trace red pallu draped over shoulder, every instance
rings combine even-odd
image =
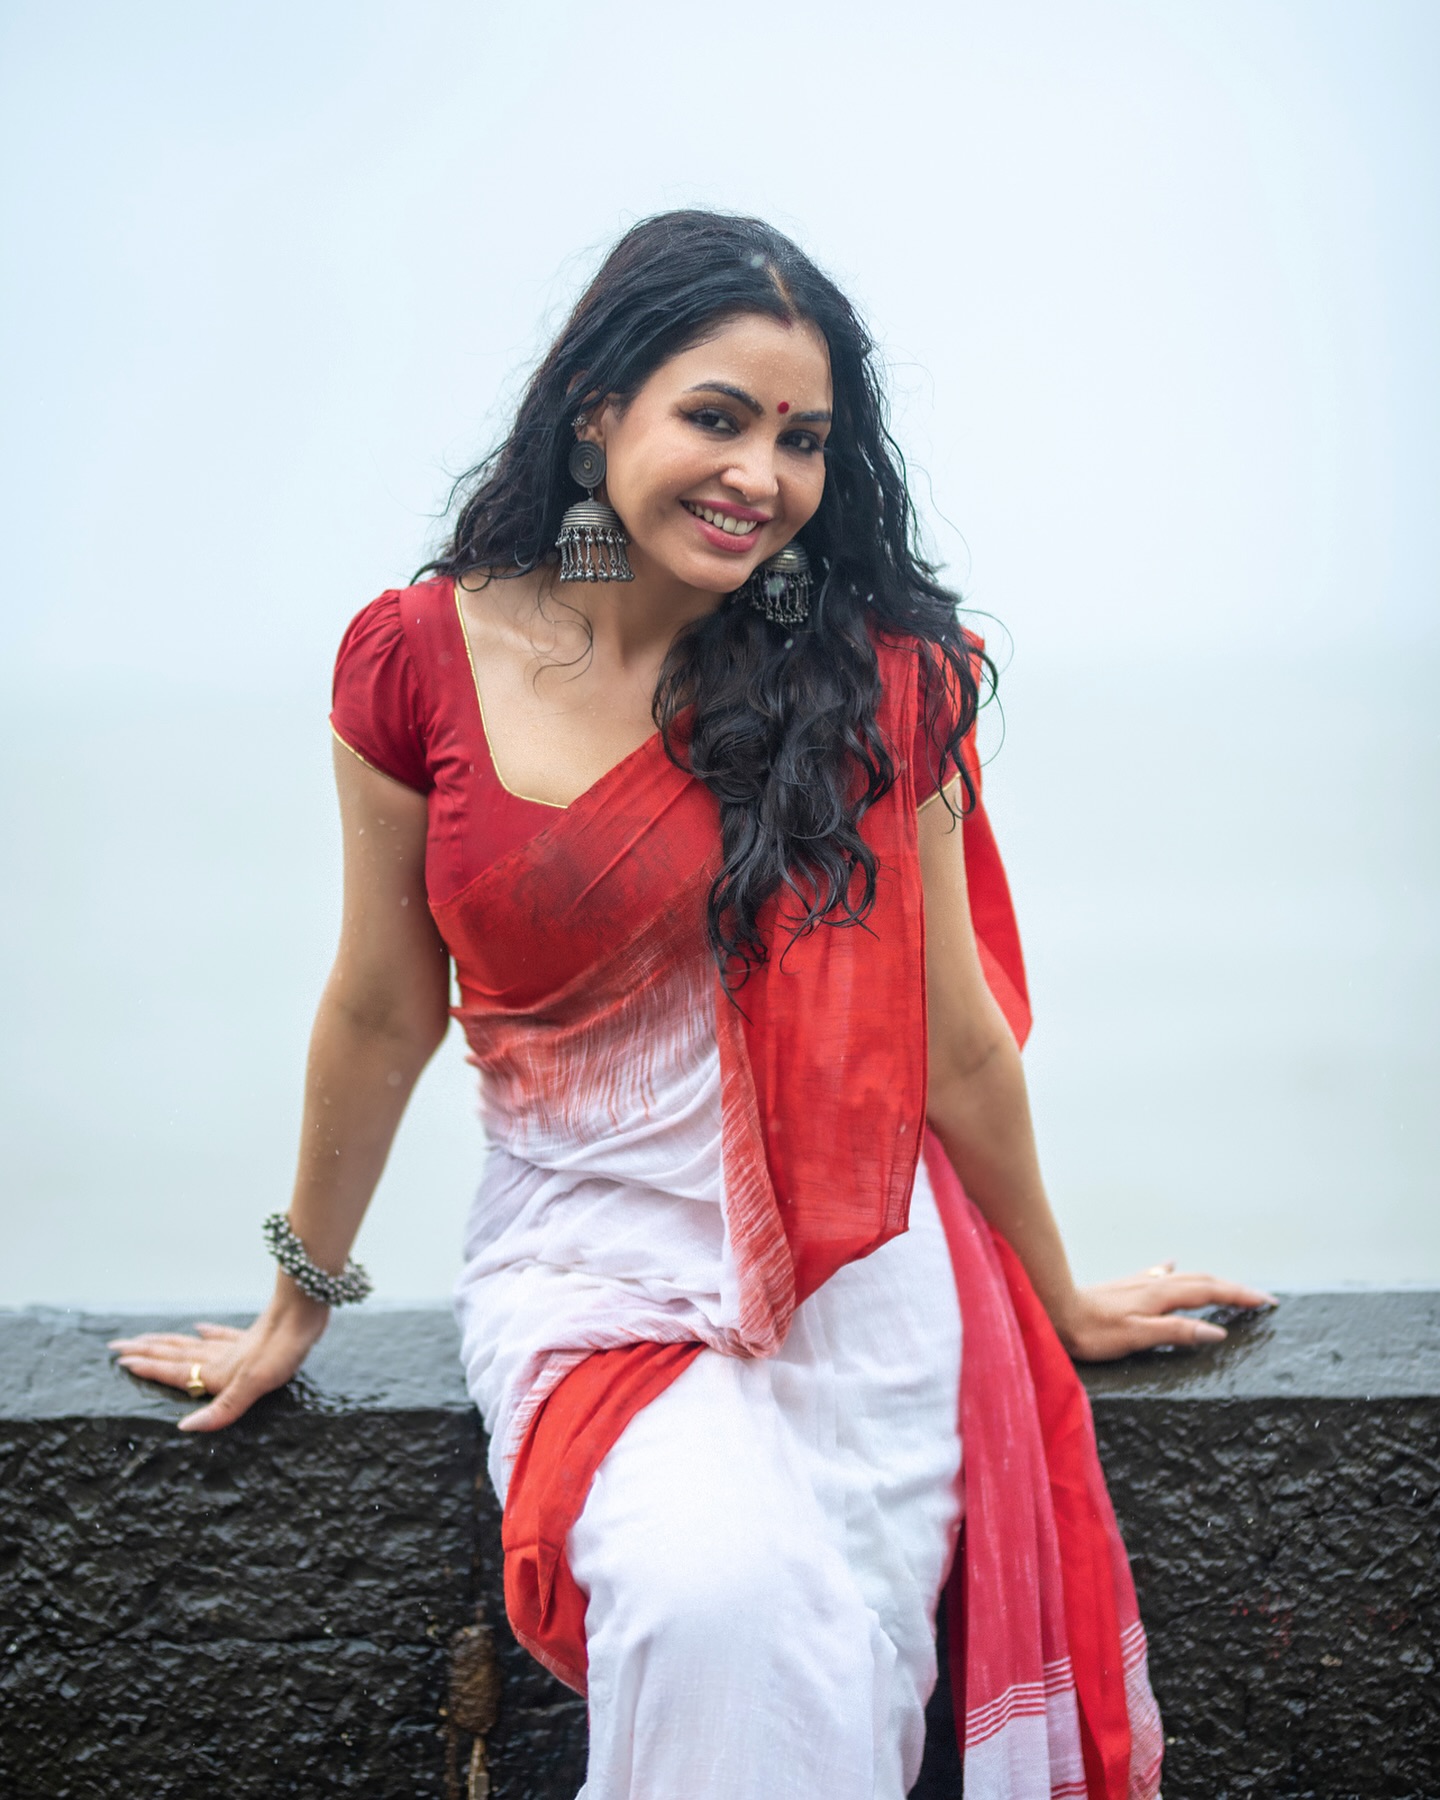
[[[981,1800],[1041,1792],[1100,1800],[1150,1800],[1158,1779],[1159,1745],[1133,1588],[1104,1487],[1082,1388],[1009,1249],[985,1228],[932,1137],[925,1151],[956,1274],[966,1341],[961,1398],[966,1525],[952,1583],[952,1635],[963,1630],[964,1656],[953,1656],[968,1790]],[[866,929],[819,928],[791,943],[769,922],[773,956],[744,986],[742,1014],[712,981],[721,1074],[722,1141],[729,1228],[747,1294],[733,1353],[765,1356],[782,1342],[794,1307],[838,1269],[904,1230],[924,1129],[926,1062],[923,916],[912,771],[905,762],[894,788],[863,820],[881,875]],[[650,741],[540,833],[434,909],[460,975],[460,1015],[481,1068],[509,1071],[532,1051],[537,1019],[560,1037],[595,1024],[695,937],[719,847],[714,798]],[[557,1677],[585,1691],[585,1596],[571,1576],[564,1548],[598,1467],[629,1421],[703,1349],[684,1341],[631,1343],[585,1355],[539,1398],[512,1469],[503,1518],[507,1609],[519,1640]],[[985,975],[1018,1040],[1030,1026],[1024,972],[1005,876],[979,802],[963,825],[973,916]],[[915,644],[880,642],[882,728],[892,746],[913,742],[923,676]],[[1042,1788],[1004,1773],[1034,1755],[1031,1725],[1078,1706],[1084,1769],[1053,1766]],[[972,733],[964,753],[979,792]]]

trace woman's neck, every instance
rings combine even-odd
[[[719,609],[728,596],[684,584],[632,545],[630,552],[634,581],[559,584],[550,570],[535,600],[553,618],[558,610],[571,609],[588,627],[595,653],[610,665],[623,668],[655,664],[662,659],[678,634],[689,624]]]

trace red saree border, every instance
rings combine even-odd
[[[1132,1578],[1101,1469],[1088,1396],[1013,1248],[973,1207],[934,1132],[926,1133],[926,1162],[951,1254],[966,1329],[961,1404],[965,1464],[970,1467],[961,1546],[943,1601],[951,1647],[950,1670],[957,1732],[963,1756],[971,1732],[1003,1712],[1009,1696],[1034,1688],[1036,1702],[1055,1685],[1041,1633],[1027,1661],[1004,1641],[1027,1608],[1002,1602],[1016,1562],[1038,1559],[1037,1575],[1043,1590],[1050,1557],[1064,1605],[1046,1627],[1059,1628],[1068,1667],[1058,1685],[1073,1683],[1087,1800],[1148,1800],[1156,1794],[1163,1745],[1158,1716],[1142,1670],[1144,1641]],[[1005,1493],[973,1465],[978,1457],[1005,1466]],[[1036,1509],[1042,1531],[1033,1543],[1022,1517]]]
[[[670,1385],[704,1347],[698,1343],[672,1344],[643,1343],[591,1354],[555,1386],[538,1409],[513,1468],[502,1520],[506,1611],[518,1641],[550,1673],[582,1695],[586,1690],[585,1623],[586,1596],[571,1575],[565,1552],[569,1532],[582,1509],[596,1471],[631,1419]]]

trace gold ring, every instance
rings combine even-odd
[[[1150,1267],[1144,1272],[1147,1277],[1152,1278],[1164,1278],[1169,1272],[1168,1268],[1164,1265],[1155,1265]]]
[[[191,1365],[188,1378],[185,1384],[186,1392],[193,1398],[197,1400],[207,1395],[208,1390],[201,1374],[201,1365],[198,1361]]]

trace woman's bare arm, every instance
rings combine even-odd
[[[1223,1337],[1221,1328],[1174,1314],[1174,1309],[1217,1304],[1256,1306],[1272,1303],[1270,1295],[1202,1273],[1151,1272],[1084,1289],[1076,1287],[1041,1177],[1020,1056],[1012,1034],[984,979],[972,929],[961,830],[942,800],[923,807],[919,819],[920,858],[925,897],[930,1051],[927,1115],[974,1203],[1015,1249],[1066,1348],[1077,1358],[1101,1361],[1160,1344],[1195,1344]]]
[[[370,768],[337,742],[334,758],[344,841],[344,902],[339,949],[319,1006],[310,1042],[298,1169],[288,1218],[315,1263],[339,1273],[348,1258],[415,1081],[444,1036],[448,1015],[449,959],[426,903],[424,880],[426,805],[424,797]],[[122,1364],[140,1376],[182,1387],[197,1360],[213,1399],[182,1422],[182,1430],[213,1430],[232,1423],[260,1396],[292,1378],[328,1321],[329,1307],[310,1299],[279,1269],[266,1311],[245,1332],[204,1322],[197,1337],[164,1333],[114,1341]]]

